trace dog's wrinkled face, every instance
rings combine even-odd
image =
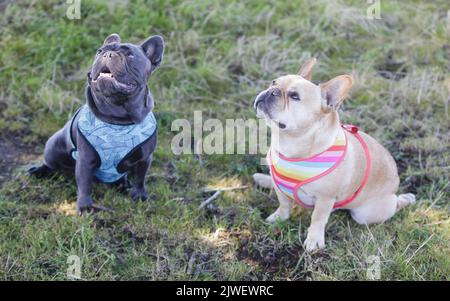
[[[145,41],[142,45],[135,45],[127,43],[121,43],[120,38],[117,34],[112,34],[105,39],[103,46],[98,49],[88,76],[88,84],[97,96],[102,96],[115,104],[120,104],[118,102],[125,101],[131,97],[147,85],[147,81],[150,75],[161,63],[164,50],[164,43],[162,38],[158,36],[154,36]]]
[[[351,88],[352,82],[351,76],[345,75],[339,76],[326,83],[318,85],[311,82],[312,69],[315,63],[315,58],[305,64],[301,69],[298,75],[286,75],[273,80],[269,88],[259,93],[255,100],[254,106],[257,112],[257,117],[266,119],[272,128],[282,131],[303,131],[308,129],[320,119],[339,107]]]
[[[269,121],[271,126],[275,126],[282,130],[292,130],[305,127],[312,123],[318,116],[321,112],[321,95],[319,87],[298,75],[286,75],[272,81],[271,86],[266,90],[261,92],[257,97],[255,101],[255,105],[258,117],[265,118]]]

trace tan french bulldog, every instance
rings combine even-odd
[[[350,75],[340,75],[325,83],[317,85],[311,82],[312,70],[316,62],[314,58],[306,62],[297,75],[286,75],[274,80],[269,88],[258,95],[254,104],[259,118],[265,118],[271,128],[271,148],[268,155],[268,159],[272,175],[254,174],[254,180],[259,186],[275,189],[280,205],[278,209],[267,218],[268,223],[288,219],[293,205],[296,202],[313,208],[310,227],[304,244],[307,251],[312,251],[325,246],[325,227],[331,212],[335,209],[348,209],[355,221],[360,224],[382,223],[390,218],[400,209],[415,202],[415,197],[412,193],[396,195],[399,185],[399,179],[396,164],[389,152],[373,138],[352,126],[342,127],[338,113],[338,108],[347,96],[352,86],[353,80]]]

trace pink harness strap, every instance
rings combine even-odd
[[[347,142],[344,146],[338,142],[327,150],[313,157],[305,159],[293,159],[284,157],[282,154],[276,153],[274,154],[286,162],[307,162],[302,164],[312,166],[319,164],[324,164],[329,167],[323,169],[322,173],[317,173],[317,166],[313,167],[313,170],[316,170],[314,175],[308,177],[302,180],[297,180],[296,179],[286,175],[290,172],[285,170],[282,175],[277,169],[281,167],[275,168],[272,158],[272,149],[268,155],[271,170],[271,174],[277,186],[285,193],[289,193],[291,198],[292,196],[298,204],[308,208],[314,207],[313,205],[309,205],[301,201],[298,195],[298,189],[302,186],[318,179],[333,171],[340,163],[346,154]],[[362,145],[366,159],[366,169],[364,178],[358,190],[350,197],[342,201],[337,202],[334,206],[334,208],[339,208],[346,205],[355,199],[362,190],[366,183],[370,173],[371,159],[368,148],[363,138],[358,133],[358,128],[353,125],[341,125],[344,130],[353,134]],[[338,157],[334,158],[328,156],[333,153],[337,153]],[[333,163],[317,163],[325,161],[335,162]],[[304,174],[301,173],[296,175],[301,176]],[[292,186],[291,190],[289,190],[288,186]],[[327,159],[329,157],[331,161]]]
[[[350,197],[346,199],[335,204],[334,208],[339,208],[344,206],[348,204],[354,200],[359,194],[362,190],[366,183],[370,174],[371,164],[371,158],[369,150],[363,138],[359,135],[358,131],[359,131],[358,127],[348,124],[344,124],[346,125],[341,125],[344,129],[353,134],[361,144],[363,148],[365,154],[366,160],[366,166],[365,175],[363,181],[357,191]]]

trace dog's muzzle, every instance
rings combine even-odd
[[[270,88],[268,89],[263,91],[259,93],[255,100],[254,104],[254,108],[256,109],[260,103],[264,102],[267,104],[273,102],[276,98],[277,97],[281,95],[281,91],[279,89],[275,88]]]
[[[262,103],[260,102],[264,101],[267,91],[268,90],[263,90],[265,91],[260,92],[257,96],[254,102],[254,108],[256,109],[259,103]]]

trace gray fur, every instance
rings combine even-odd
[[[120,37],[115,33],[106,38],[104,44],[98,51],[88,75],[88,83],[86,89],[86,101],[90,108],[97,118],[109,123],[120,124],[140,123],[153,108],[154,104],[152,96],[147,85],[148,79],[152,73],[161,63],[164,50],[164,43],[162,38],[158,36],[153,36],[140,45],[135,45],[127,43],[120,43]],[[98,208],[92,200],[92,184],[94,180],[94,172],[101,162],[96,152],[77,129],[78,116],[72,121],[68,121],[63,128],[50,137],[45,146],[44,161],[41,166],[31,168],[28,173],[39,177],[46,176],[56,170],[75,172],[77,187],[77,212]],[[157,134],[156,130],[152,137],[128,155],[124,159],[118,167],[118,172],[129,172],[133,179],[131,192],[132,198],[146,200],[147,196],[144,185],[146,172],[151,164],[153,153],[157,143]],[[78,151],[78,158],[75,162],[71,155],[72,145],[71,139],[73,139]],[[113,79],[99,76],[102,73],[112,73]],[[129,182],[126,178],[122,182]]]

